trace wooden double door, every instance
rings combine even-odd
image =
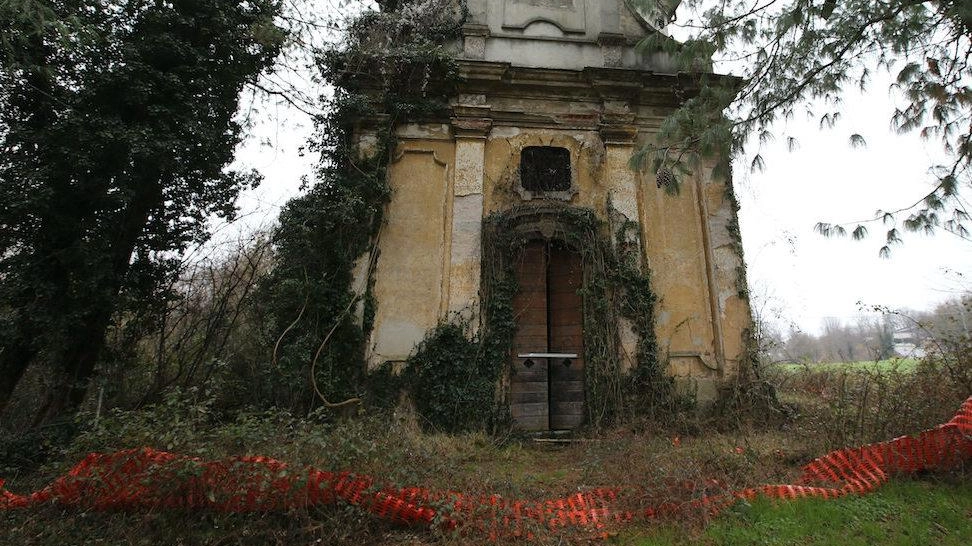
[[[583,285],[583,264],[580,254],[557,242],[534,241],[524,247],[516,265],[519,291],[512,302],[517,323],[510,386],[511,412],[516,428],[525,431],[572,430],[583,424],[585,415],[585,370],[583,338],[583,298],[579,292]]]

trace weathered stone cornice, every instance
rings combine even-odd
[[[699,93],[702,76],[708,77],[710,84],[737,87],[742,79],[729,76],[695,73],[668,74],[621,68],[587,68],[583,70],[553,69],[514,66],[510,63],[464,59],[459,61],[461,80],[449,113],[440,117],[408,120],[413,123],[449,123],[457,135],[474,138],[484,135],[494,126],[512,126],[526,128],[552,128],[601,131],[606,140],[621,143],[635,137],[638,131],[653,130],[668,113]],[[360,120],[363,129],[374,123],[376,119]]]
[[[489,25],[472,23],[467,23],[462,26],[462,34],[465,36],[471,36],[486,37],[490,35]]]
[[[597,38],[597,43],[603,46],[623,46],[628,45],[629,41],[628,37],[624,34],[620,33],[606,32],[601,32]]]
[[[552,69],[514,66],[512,64],[486,61],[460,60],[459,64],[462,77],[464,92],[471,93],[514,95],[521,94],[525,97],[571,96],[589,100],[623,100],[637,106],[678,107],[683,101],[698,95],[702,73],[686,73],[668,74],[621,68],[587,68],[583,70]],[[736,77],[714,74],[706,74],[710,81],[716,85],[737,87],[742,80]]]
[[[639,131],[637,126],[629,124],[624,125],[616,123],[602,123],[599,129],[600,135],[605,144],[624,145],[629,145],[634,143],[638,135]]]
[[[486,138],[493,124],[491,119],[483,117],[478,118],[472,117],[457,117],[452,119],[452,126],[455,137],[460,138]]]

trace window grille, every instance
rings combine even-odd
[[[551,192],[568,191],[571,187],[571,172],[570,153],[568,149],[558,147],[535,146],[523,148],[521,155],[520,174],[523,189],[533,192]]]

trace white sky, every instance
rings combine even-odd
[[[932,237],[907,233],[904,244],[895,247],[890,260],[877,257],[885,229],[875,223],[869,238],[861,242],[823,238],[812,230],[818,220],[836,223],[868,218],[878,209],[893,210],[912,203],[928,192],[932,179],[927,170],[938,153],[937,144],[925,144],[916,134],[896,135],[889,128],[893,104],[886,82],[876,76],[869,94],[851,93],[845,96],[841,120],[833,129],[819,130],[817,120],[796,119],[774,130],[777,139],[760,149],[758,145],[747,147],[748,157],[735,160],[735,186],[741,204],[740,221],[753,297],[785,328],[789,323],[809,332],[817,332],[825,316],[853,320],[862,314],[861,305],[925,310],[955,295],[959,290],[972,290],[972,244],[943,231]],[[241,201],[242,220],[220,232],[229,239],[240,232],[271,226],[284,202],[299,193],[301,177],[309,174],[315,158],[297,153],[313,131],[308,117],[282,105],[264,111],[238,156],[237,165],[258,169],[266,177],[261,187],[246,193]],[[766,161],[765,171],[750,173],[751,155],[758,152]],[[848,138],[857,132],[868,140],[865,148],[852,149]],[[801,145],[794,152],[787,151],[786,136],[795,136]]]
[[[818,221],[840,223],[873,217],[876,210],[894,210],[918,201],[933,185],[928,169],[940,155],[938,143],[925,142],[916,134],[898,135],[889,128],[894,105],[887,80],[876,79],[867,95],[855,92],[845,94],[841,120],[834,128],[819,130],[817,120],[798,119],[774,131],[778,138],[760,151],[768,163],[764,172],[751,173],[747,160],[736,160],[736,187],[741,204],[740,220],[751,285],[758,299],[768,296],[785,317],[806,331],[816,332],[825,316],[851,320],[860,315],[860,302],[868,307],[876,305],[922,310],[955,296],[957,291],[972,289],[972,244],[942,230],[937,235],[905,234],[903,244],[894,247],[889,260],[877,256],[888,228],[879,223],[869,225],[870,237],[862,241],[823,238],[812,229]],[[848,144],[851,133],[865,136],[867,147],[854,149]],[[787,151],[786,135],[797,136],[800,146],[796,151]],[[755,154],[759,146],[750,146],[746,153]],[[845,224],[849,232],[855,226]]]

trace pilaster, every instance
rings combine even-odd
[[[610,218],[613,230],[618,229],[628,222],[636,222],[640,225],[642,208],[638,174],[630,167],[629,161],[633,154],[638,131],[632,123],[635,116],[622,113],[605,115],[605,122],[600,128],[600,134],[605,147],[604,169],[603,180],[607,186],[610,203]],[[632,323],[623,317],[619,317],[619,333],[622,351],[621,360],[628,369],[637,365],[636,357],[638,349],[639,337],[635,332]],[[635,232],[623,231],[627,239],[619,240],[612,236],[613,244],[626,247],[622,250],[636,253],[636,264],[641,267],[644,257],[639,235],[641,228]]]
[[[463,56],[467,59],[481,60],[485,58],[486,50],[486,41],[490,35],[490,31],[488,25],[468,22],[462,27],[463,41]]]
[[[613,116],[605,114],[605,123],[600,126],[600,134],[605,146],[605,182],[608,186],[614,210],[623,215],[627,221],[639,221],[639,205],[637,173],[630,167],[629,161],[634,152],[635,140],[639,131],[635,126],[624,123],[633,121],[633,115],[625,115],[621,114]]]
[[[456,145],[455,171],[453,187],[451,253],[448,308],[449,313],[471,318],[478,308],[482,258],[481,237],[483,221],[485,161],[485,142],[492,125],[484,97],[480,95],[460,96],[460,104],[455,106],[452,124]]]

